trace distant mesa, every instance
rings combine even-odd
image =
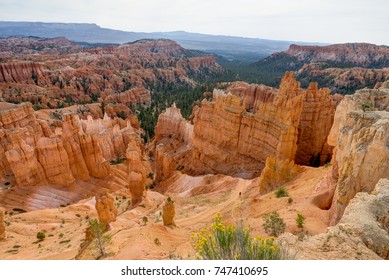
[[[264,75],[269,71],[275,74],[274,81],[282,77],[285,71],[297,71],[296,78],[301,82],[303,86],[307,86],[312,81],[317,81],[319,85],[329,87],[333,93],[352,94],[355,90],[367,87],[374,87],[375,84],[383,82],[389,78],[389,47],[363,43],[348,43],[324,46],[306,46],[293,44],[285,51],[275,53],[262,60],[252,65],[258,71]]]

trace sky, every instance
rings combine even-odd
[[[389,0],[383,0],[236,0],[89,0],[0,0],[0,21],[27,21],[81,23],[95,23],[102,27],[130,31],[146,32],[167,31],[184,31],[218,35],[229,35],[245,37],[296,41],[334,43],[355,42],[364,42],[389,45]]]

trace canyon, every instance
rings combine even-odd
[[[153,114],[151,104],[156,101],[152,86],[160,82],[173,88],[181,83],[193,88],[203,77],[223,71],[214,58],[195,51],[187,50],[170,40],[143,40],[117,46],[82,47],[65,39],[13,38],[1,41],[0,88],[1,93],[0,112],[0,259],[195,259],[198,255],[191,243],[191,235],[209,226],[215,216],[220,215],[227,224],[244,223],[254,236],[270,236],[264,228],[264,217],[276,211],[285,223],[285,233],[276,238],[277,244],[285,244],[290,257],[297,259],[388,259],[389,157],[389,80],[345,96],[339,95],[311,80],[306,86],[300,82],[301,72],[285,72],[278,88],[238,81],[218,83],[202,94],[202,100],[194,101],[192,114],[186,119],[176,103],[166,104],[167,108],[158,116],[153,137],[145,138],[139,111]],[[286,53],[302,60],[310,59],[313,63],[325,59],[334,63],[344,63],[343,58],[333,54],[344,52],[346,58],[363,67],[386,63],[388,50],[367,45],[351,45],[342,46],[301,48],[292,45]],[[103,235],[113,241],[106,244],[107,256],[96,253],[92,226],[95,219],[104,225]],[[305,223],[302,229],[295,221],[298,214],[303,215]],[[381,54],[372,62],[365,56],[371,52]],[[45,233],[45,239],[34,242],[39,231]],[[347,49],[355,49],[355,53],[347,55]]]
[[[249,178],[259,176],[269,156],[291,160],[299,164],[320,166],[331,160],[332,147],[327,144],[327,136],[332,126],[335,109],[335,105],[328,89],[319,89],[316,83],[311,83],[308,89],[302,89],[291,72],[285,75],[277,92],[266,87],[260,87],[253,88],[247,84],[232,84],[226,91],[214,89],[212,102],[203,100],[200,107],[194,109],[193,126],[186,121],[175,106],[166,110],[159,118],[156,129],[156,154],[157,170],[161,170],[163,174],[157,174],[157,179],[167,179],[172,170],[178,169],[192,175],[211,174],[223,174],[236,177]]]
[[[211,76],[224,71],[216,62],[214,57],[197,51],[186,50],[173,41],[164,39],[156,40],[142,40],[117,46],[109,46],[90,48],[84,48],[64,38],[45,39],[35,38],[7,38],[0,40],[0,97],[2,101],[15,103],[30,102],[34,105],[34,109],[46,109],[61,108],[73,105],[98,102],[111,103],[119,102],[128,105],[144,105],[150,103],[150,88],[162,84],[172,84],[192,85],[197,83],[197,79],[203,76]]]

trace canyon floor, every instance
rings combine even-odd
[[[305,167],[296,179],[286,184],[285,187],[293,200],[290,204],[287,197],[276,198],[274,192],[259,196],[258,179],[248,180],[221,175],[209,175],[193,177],[177,172],[167,182],[168,187],[161,192],[149,190],[145,193],[142,203],[132,208],[128,208],[129,194],[126,188],[117,183],[106,184],[101,180],[88,183],[89,189],[85,192],[86,185],[76,187],[72,190],[46,187],[42,189],[15,187],[0,194],[1,201],[12,201],[14,208],[23,207],[19,203],[23,197],[29,197],[26,205],[29,209],[48,208],[21,213],[10,211],[6,214],[8,239],[0,244],[0,259],[74,259],[78,253],[90,219],[98,217],[95,207],[95,200],[92,194],[100,186],[104,185],[115,197],[115,203],[119,211],[117,220],[110,225],[111,242],[107,248],[108,259],[195,259],[195,253],[190,242],[191,234],[212,223],[212,219],[219,211],[226,223],[235,223],[242,219],[245,225],[250,227],[254,235],[266,236],[262,226],[264,214],[277,210],[286,223],[286,232],[298,232],[295,220],[297,213],[302,213],[306,218],[305,229],[309,235],[326,232],[328,222],[328,211],[320,209],[311,202],[315,194],[315,186],[327,171],[326,167],[315,168]],[[175,219],[176,226],[164,227],[161,216],[162,206],[168,195],[175,201],[176,214]],[[45,241],[37,242],[35,234],[43,230],[46,234]],[[90,250],[82,255],[82,259],[93,259],[96,251]],[[82,199],[67,206],[65,204],[78,198]],[[51,201],[52,205],[46,205],[42,201]],[[55,204],[63,204],[58,207],[51,207]],[[122,166],[118,165],[115,169],[120,170]],[[142,218],[147,216],[147,222]],[[11,217],[9,212],[14,212]]]

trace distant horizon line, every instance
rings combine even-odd
[[[137,31],[129,30],[117,29],[110,27],[105,27],[95,22],[91,23],[85,22],[67,22],[45,21],[38,21],[16,20],[0,20],[0,22],[7,23],[17,23],[50,24],[77,25],[88,25],[95,26],[101,29],[107,29],[117,31],[133,33],[144,33],[148,34],[163,33],[180,33],[195,34],[209,36],[228,37],[248,39],[259,40],[263,40],[279,42],[302,43],[306,43],[312,45],[316,44],[319,45],[329,45],[344,44],[351,43],[349,44],[358,43],[363,43],[370,44],[378,46],[389,46],[389,44],[381,44],[373,43],[365,41],[354,41],[334,42],[328,43],[330,42],[306,41],[297,40],[277,39],[273,39],[258,37],[251,37],[239,35],[214,34],[207,33],[195,32],[183,30],[157,31]]]
[[[80,25],[86,25],[97,26],[98,28],[119,31],[123,32],[142,33],[154,34],[157,33],[180,33],[196,34],[210,36],[230,37],[247,39],[260,40],[274,41],[279,42],[302,43],[314,44],[323,45],[328,45],[350,43],[366,43],[373,44],[375,43],[363,42],[345,42],[341,43],[337,42],[335,43],[312,41],[291,40],[283,39],[274,39],[255,37],[251,37],[239,35],[214,34],[196,32],[181,30],[159,31],[135,31],[131,30],[115,29],[111,27],[105,27],[94,22],[93,23],[83,22],[66,22],[44,21],[37,21],[17,20],[13,21],[5,20],[0,20],[0,22],[9,23],[24,23],[49,24]],[[374,44],[377,45],[379,44]]]

